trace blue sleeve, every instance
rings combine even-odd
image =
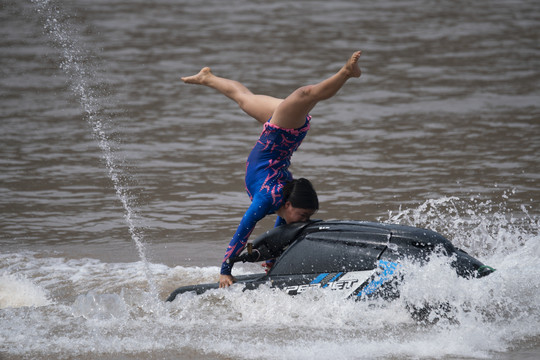
[[[232,257],[238,256],[244,248],[248,240],[250,235],[258,221],[262,219],[272,211],[272,200],[260,194],[256,194],[250,206],[244,215],[239,225],[235,234],[230,242],[224,257],[220,273],[223,275],[230,275],[232,270],[232,264],[229,264],[227,260]]]
[[[274,226],[275,227],[276,227],[286,224],[286,223],[285,219],[284,219],[279,216],[278,215]]]

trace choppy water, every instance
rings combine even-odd
[[[529,1],[332,1],[79,1],[6,1],[0,5],[0,87],[2,144],[0,148],[0,354],[2,358],[122,359],[279,358],[292,359],[453,358],[533,359],[540,350],[540,234],[540,176],[539,5]],[[292,173],[312,179],[321,197],[320,218],[388,221],[430,228],[441,233],[498,271],[479,282],[455,278],[440,258],[421,271],[410,263],[402,298],[393,304],[345,302],[332,293],[313,292],[294,298],[270,289],[245,294],[234,288],[197,297],[186,295],[167,305],[161,301],[179,285],[215,281],[223,251],[249,201],[243,190],[244,161],[261,128],[229,101],[208,89],[184,85],[178,80],[208,64],[216,74],[241,80],[254,91],[283,97],[298,86],[318,81],[337,70],[354,49],[362,48],[362,79],[349,82],[335,98],[316,107],[311,131],[293,160]],[[430,325],[416,323],[406,311],[406,303],[448,301],[454,306],[453,319]],[[256,265],[234,268],[237,273],[260,272]],[[258,234],[273,225],[268,218],[255,230]]]

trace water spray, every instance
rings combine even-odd
[[[52,41],[60,50],[61,61],[60,67],[69,77],[71,90],[78,100],[83,111],[85,117],[92,129],[92,133],[98,144],[110,178],[113,184],[116,194],[124,209],[124,217],[128,227],[130,235],[137,248],[138,254],[143,263],[151,294],[157,298],[157,288],[152,278],[150,267],[146,255],[142,232],[137,227],[134,218],[135,214],[128,188],[122,180],[123,173],[115,161],[114,151],[109,137],[104,129],[105,121],[110,120],[99,113],[102,109],[88,82],[94,76],[85,64],[85,57],[81,47],[77,42],[67,24],[60,20],[61,13],[50,0],[31,0],[40,16],[43,18],[45,31],[49,34]]]

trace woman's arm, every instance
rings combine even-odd
[[[225,275],[231,282],[234,281],[231,275],[232,267],[233,265],[228,262],[229,259],[238,256],[244,248],[257,222],[270,213],[272,206],[272,199],[261,194],[256,194],[250,206],[244,215],[233,237],[230,242],[225,254],[221,268],[220,285],[221,286],[223,275]],[[230,284],[222,286],[229,286]],[[228,282],[224,279],[225,282]]]

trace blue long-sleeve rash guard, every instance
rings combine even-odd
[[[288,169],[292,155],[297,149],[309,130],[311,117],[307,115],[305,124],[300,129],[284,129],[268,122],[264,124],[264,128],[255,146],[248,157],[245,177],[246,189],[252,201],[251,205],[245,213],[226,251],[221,268],[221,275],[231,275],[232,265],[227,262],[229,258],[238,256],[244,248],[252,231],[255,227],[256,223],[267,215],[273,213],[278,210],[282,202],[282,193],[284,184],[293,179]],[[275,227],[286,223],[279,215]]]

